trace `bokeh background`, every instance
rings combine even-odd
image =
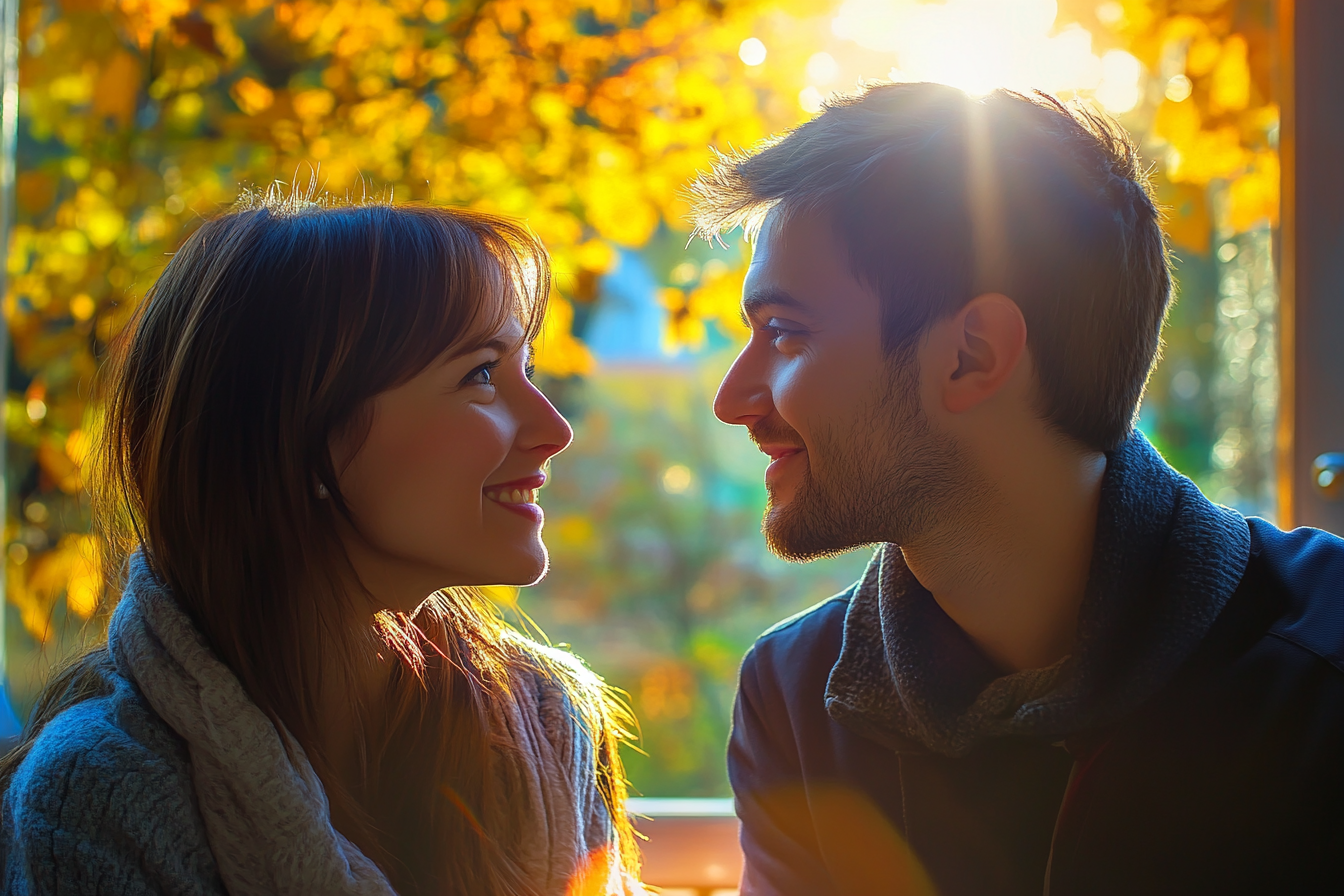
[[[96,631],[101,587],[80,473],[98,411],[88,400],[99,359],[182,237],[246,188],[282,181],[346,196],[453,203],[523,217],[553,252],[558,284],[537,361],[543,387],[575,424],[576,436],[544,493],[554,571],[540,587],[493,590],[496,598],[578,652],[628,696],[642,723],[642,752],[627,758],[635,790],[647,796],[725,796],[723,756],[738,661],[760,630],[846,586],[866,562],[865,552],[798,567],[770,557],[759,536],[764,458],[709,411],[714,388],[744,337],[735,309],[748,247],[689,243],[683,187],[721,149],[747,147],[818,112],[826,97],[868,80],[939,80],[979,93],[996,86],[1046,90],[1101,106],[1139,137],[1167,216],[1180,289],[1139,424],[1169,459],[1218,501],[1273,517],[1273,428],[1277,396],[1275,251],[1279,195],[1276,24],[1272,0],[472,0],[21,0],[17,164],[3,311],[13,339],[8,364],[4,616],[10,698],[22,718],[52,665]]]

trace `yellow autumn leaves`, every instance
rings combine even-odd
[[[1132,49],[1166,89],[1153,117],[1148,143],[1160,151],[1160,169],[1165,179],[1188,197],[1200,198],[1185,212],[1177,202],[1167,229],[1176,245],[1207,253],[1212,225],[1227,234],[1247,231],[1260,224],[1278,225],[1280,168],[1277,146],[1279,111],[1274,92],[1277,43],[1271,3],[1239,4],[1218,0],[1187,3],[1156,1],[1126,6],[1134,25],[1129,34]],[[1206,212],[1207,190],[1213,184],[1225,185],[1225,202],[1216,203],[1216,220]]]
[[[67,609],[78,618],[87,619],[97,607],[103,585],[99,562],[99,546],[96,538],[87,534],[66,534],[54,548],[36,557],[28,564],[13,563],[13,555],[7,567],[6,585],[8,602],[17,608],[23,625],[32,636],[44,642],[52,636],[52,606],[58,598],[65,596]]]
[[[684,276],[688,281],[698,276],[698,282],[693,288],[674,285],[660,290],[659,298],[667,314],[662,347],[669,353],[683,346],[695,349],[702,347],[707,340],[707,327],[716,326],[727,335],[745,337],[747,330],[741,319],[740,304],[745,271],[730,269],[722,260],[709,261],[700,271],[682,274],[682,269],[693,266],[694,262],[685,262],[673,270],[671,279],[675,282]]]
[[[19,508],[37,503],[51,511],[40,522],[20,516],[7,522],[11,598],[24,607],[25,626],[39,640],[62,592],[76,614],[88,608],[75,547],[89,524],[77,453],[65,450],[73,434],[87,431],[96,362],[178,242],[200,218],[227,206],[243,187],[310,178],[335,195],[375,195],[458,204],[524,218],[553,253],[557,288],[538,348],[537,367],[554,378],[591,372],[594,357],[571,330],[577,304],[590,303],[619,246],[640,248],[661,227],[686,228],[681,188],[706,161],[710,146],[749,145],[794,120],[763,114],[761,87],[743,79],[735,48],[777,4],[746,0],[486,0],[285,0],[65,0],[59,10],[33,4],[21,10],[21,143],[16,221],[7,255],[8,289],[3,301],[21,377],[6,414]],[[698,316],[710,292],[687,306]],[[710,303],[724,306],[728,289]]]
[[[593,370],[593,356],[571,331],[577,307],[596,300],[598,279],[613,267],[617,247],[640,248],[662,228],[685,231],[684,185],[709,162],[709,148],[747,147],[803,116],[795,100],[818,36],[811,30],[832,5],[822,0],[284,0],[64,0],[59,8],[30,3],[21,10],[21,146],[4,309],[21,378],[5,408],[18,501],[63,507],[44,522],[10,520],[6,543],[23,545],[23,562],[10,562],[10,593],[37,638],[66,577],[80,582],[72,540],[88,526],[72,437],[87,430],[96,361],[183,235],[246,187],[311,177],[335,195],[379,195],[458,204],[524,218],[553,253],[557,290],[538,348],[537,367],[551,377],[581,376]],[[1271,4],[1204,0],[1122,0],[1117,33],[1168,92],[1154,109],[1148,143],[1172,192],[1169,231],[1177,244],[1205,252],[1213,225],[1234,231],[1277,220],[1278,192],[1272,17],[1255,12]],[[668,280],[661,291],[667,348],[702,345],[709,327],[736,334],[741,273],[721,264]],[[769,64],[748,69],[736,55],[743,39],[758,34],[770,42]],[[1227,184],[1218,222],[1207,211],[1211,184]]]

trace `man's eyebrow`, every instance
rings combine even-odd
[[[791,308],[806,311],[807,307],[804,303],[782,289],[773,288],[758,289],[744,297],[741,303],[741,314],[745,324],[748,318],[756,314],[766,307],[774,307]]]

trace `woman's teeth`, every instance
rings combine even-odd
[[[536,489],[487,489],[485,493],[486,497],[499,503],[508,504],[536,504]]]

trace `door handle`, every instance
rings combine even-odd
[[[1312,472],[1313,482],[1318,491],[1329,501],[1344,500],[1344,452],[1328,452],[1320,455],[1313,461]]]

